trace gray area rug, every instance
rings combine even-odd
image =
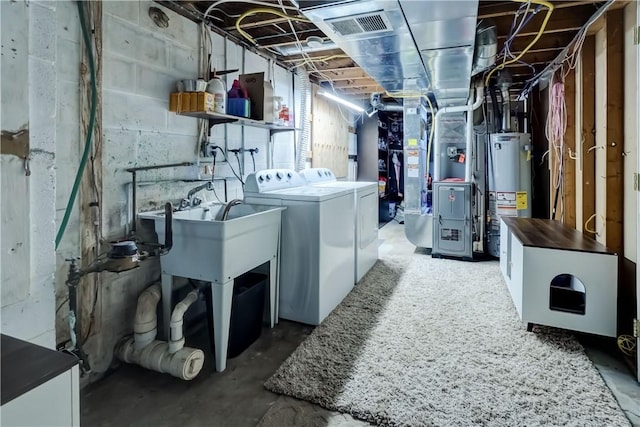
[[[528,333],[518,319],[496,262],[472,263],[432,258],[419,253],[409,257],[380,260],[361,282],[334,311],[296,350],[264,385],[269,390],[312,402],[378,425],[401,426],[454,426],[477,425],[502,426],[566,425],[573,426],[624,426],[630,424],[580,345],[569,332],[548,328],[535,328],[533,333]]]

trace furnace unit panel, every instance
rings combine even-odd
[[[472,259],[472,183],[437,182],[434,186],[434,242],[432,252],[433,257],[447,256],[468,259]]]

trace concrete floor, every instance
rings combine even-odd
[[[254,427],[279,396],[264,389],[263,384],[313,329],[308,326],[281,320],[275,329],[264,328],[261,338],[238,357],[228,361],[227,368],[222,374],[214,372],[205,328],[186,344],[205,349],[206,361],[202,372],[192,382],[185,382],[165,374],[161,374],[132,365],[122,364],[109,376],[83,390],[81,394],[81,425],[110,427],[131,426],[152,426],[156,427],[171,426],[223,426]]]
[[[306,402],[274,394],[264,389],[263,383],[308,335],[314,328],[292,322],[281,320],[275,329],[264,328],[260,339],[239,356],[228,361],[226,372],[217,373],[212,370],[206,327],[192,337],[186,344],[204,348],[207,360],[203,370],[194,381],[184,382],[167,375],[157,373],[135,366],[123,364],[102,380],[81,390],[81,424],[85,426],[182,426],[228,426],[241,427],[330,426],[335,427],[368,425],[345,415],[332,412]],[[640,427],[640,387],[625,364],[617,356],[614,341],[581,335],[580,340],[634,426]],[[396,255],[411,254],[416,248],[405,239],[403,226],[392,220],[380,230],[380,256],[392,252]]]

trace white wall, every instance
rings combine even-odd
[[[1,206],[2,216],[1,238],[2,242],[2,306],[1,313],[3,333],[53,348],[55,344],[54,306],[55,236],[56,134],[55,129],[57,88],[56,83],[56,2],[0,2],[2,50],[2,92],[1,102],[2,132],[12,133],[22,129],[28,130],[29,134],[31,176],[25,177],[22,158],[7,154],[1,155],[2,202]]]

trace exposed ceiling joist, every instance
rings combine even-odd
[[[380,87],[375,88],[344,88],[339,91],[346,95],[353,96],[357,96],[368,97],[372,93],[385,93],[384,88]]]
[[[568,29],[578,29],[596,12],[597,8],[595,5],[583,5],[566,10],[554,11],[546,26],[544,33],[556,31],[565,31]],[[535,15],[523,28],[519,36],[521,37],[525,35],[537,34],[542,25],[545,18],[546,12],[542,12]],[[494,18],[493,22],[497,26],[498,34],[504,35],[508,34],[513,22],[513,17],[507,16]]]
[[[216,7],[225,11],[213,11],[213,16],[206,19],[208,23],[215,26],[214,31],[226,34],[229,38],[250,49],[262,52],[286,66],[304,65],[313,81],[321,83],[332,81],[336,90],[352,97],[366,99],[372,92],[385,92],[374,80],[351,59],[343,57],[344,52],[338,49],[310,52],[309,56],[316,58],[313,64],[305,63],[301,56],[273,55],[274,47],[281,52],[293,51],[297,42],[286,19],[265,13],[249,15],[241,23],[241,28],[249,33],[258,43],[254,47],[240,36],[234,24],[238,17],[259,6],[241,0],[221,3]],[[507,66],[514,80],[514,84],[519,87],[536,73],[544,69],[574,38],[577,32],[605,1],[581,0],[550,0],[555,8],[541,37],[521,59],[533,65],[511,64]],[[502,50],[516,13],[523,3],[511,1],[490,1],[480,0],[478,7],[478,19],[489,19],[496,24],[498,39],[498,53]],[[510,44],[510,50],[515,56],[524,51],[537,35],[546,14],[543,7],[517,35]],[[197,21],[214,1],[174,1],[159,2],[188,17]],[[330,40],[311,22],[292,22],[299,39],[302,43],[310,35],[322,36],[325,41]],[[623,7],[632,0],[616,0],[610,9]],[[262,0],[278,8],[278,0]],[[590,28],[590,32],[598,30],[597,23]],[[288,9],[287,14],[295,15],[296,11]]]
[[[322,72],[331,71],[341,71],[347,69],[361,69],[352,59],[348,58],[341,58],[337,59],[331,61],[327,64],[316,63],[316,67],[318,71]]]
[[[326,81],[330,79],[333,81],[349,80],[360,79],[368,79],[371,77],[359,68],[351,68],[338,71],[324,72],[322,76],[318,76],[318,81]]]
[[[287,22],[286,18],[277,17],[279,18],[264,19],[253,22],[241,23],[240,28],[245,29],[257,28],[268,25],[278,24],[282,24]],[[236,31],[236,26],[224,27],[223,30],[228,31]]]
[[[562,31],[564,32],[550,33],[546,33],[533,45],[532,49],[562,49],[572,40],[575,34],[575,31]],[[523,51],[531,42],[535,36],[531,35],[532,36],[516,37],[511,44],[511,51]],[[498,44],[499,49],[502,49],[504,42],[504,37]]]
[[[256,38],[256,40],[260,45],[260,47],[265,48],[283,47],[292,46],[298,44],[298,40],[287,41],[283,41],[276,43],[260,43],[261,38]],[[319,30],[315,30],[311,33],[306,34],[309,36],[312,35],[324,36]],[[326,37],[321,37],[326,41],[331,41]],[[304,44],[304,38],[299,41]]]
[[[254,37],[255,42],[263,48],[287,46],[294,45],[298,43],[293,33],[279,33],[262,36]],[[320,30],[316,29],[309,29],[303,30],[297,32],[300,42],[304,44],[307,37],[314,36],[322,37],[323,39],[328,40]],[[293,39],[285,42],[281,41],[281,40],[286,37]],[[276,40],[280,40],[279,42],[271,43]]]
[[[381,88],[379,84],[373,79],[366,80],[362,80],[354,81],[350,80],[340,81],[333,82],[333,87],[342,89],[347,88],[359,89],[360,88]]]
[[[487,19],[505,16],[514,16],[516,12],[513,7],[513,6],[507,3],[497,4],[484,4],[481,2],[478,9],[478,19]],[[600,1],[596,0],[591,0],[589,1],[576,1],[554,2],[554,9],[558,10],[586,5],[591,5]]]

